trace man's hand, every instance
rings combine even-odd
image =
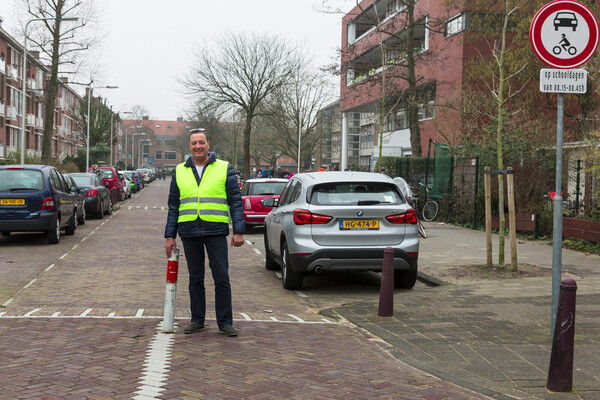
[[[170,258],[171,256],[172,251],[176,250],[177,249],[176,240],[171,238],[167,239],[166,238],[165,246],[165,250],[167,258]]]
[[[238,247],[242,246],[245,242],[244,235],[242,234],[233,234],[232,237],[231,242],[231,246],[234,247]]]

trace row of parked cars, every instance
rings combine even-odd
[[[394,285],[398,288],[413,288],[417,279],[419,240],[417,225],[417,215],[395,181],[386,175],[375,173],[343,171],[339,172],[320,172],[296,174],[291,179],[253,179],[245,181],[242,190],[246,227],[264,224],[265,266],[267,270],[281,270],[283,287],[292,290],[301,289],[304,275],[329,271],[382,271],[385,248],[391,248],[394,273]]]
[[[70,173],[62,174],[57,168],[47,165],[2,165],[0,169],[0,235],[7,236],[14,232],[44,232],[49,243],[54,244],[59,242],[63,230],[66,235],[73,235],[78,225],[85,224],[86,219],[90,216],[101,218],[112,213],[113,205],[131,196],[131,193],[141,190],[150,181],[149,172],[146,177],[142,171],[118,171],[112,167],[100,167],[96,170],[91,169],[86,173]]]

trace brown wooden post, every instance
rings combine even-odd
[[[517,252],[516,229],[515,211],[514,188],[514,176],[512,167],[507,167],[507,193],[508,199],[509,221],[510,240],[511,254],[511,266],[512,271],[516,271],[518,267],[517,266]]]
[[[486,244],[487,266],[491,268],[493,266],[492,257],[492,239],[491,235],[492,227],[491,186],[490,168],[486,166],[484,173],[485,195],[485,220],[486,232]]]

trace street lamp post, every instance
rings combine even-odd
[[[113,131],[114,125],[113,120],[114,114],[112,111],[112,105],[111,107],[111,124],[110,143],[110,147],[111,151],[110,156],[110,166],[113,166],[114,161],[113,154]],[[121,113],[126,114],[130,114],[133,112],[124,111]],[[121,112],[117,113],[120,114],[120,113]]]
[[[26,23],[24,33],[23,61],[22,64],[22,106],[21,129],[20,148],[21,164],[24,164],[25,148],[26,122],[26,86],[27,76],[26,78],[27,51],[28,27],[31,22],[38,21],[56,20],[63,21],[75,21],[79,19],[76,17],[70,17],[66,18],[60,17],[48,17],[46,18],[35,18],[31,19]]]
[[[141,154],[142,156],[141,149],[141,143],[144,142],[148,142],[148,146],[151,145],[150,139],[140,139],[138,142],[138,151],[137,164],[138,168],[141,168]]]
[[[93,89],[99,88],[112,89],[116,89],[119,87],[117,86],[105,86],[93,87],[89,86],[88,89],[88,96],[87,119],[87,123],[86,146],[86,173],[89,169],[89,147],[90,127],[90,106]]]
[[[128,145],[127,130],[131,128],[139,129],[143,127],[141,126],[130,126],[125,128],[125,168],[127,171],[128,167]]]
[[[145,135],[145,132],[139,132],[137,133],[133,133],[132,136],[132,141],[131,145],[132,153],[132,165],[134,166],[134,170],[136,166],[135,147],[134,142],[136,134],[137,135]]]

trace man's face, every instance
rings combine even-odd
[[[208,157],[209,147],[209,142],[207,139],[205,134],[201,132],[197,133],[190,134],[190,150],[192,155],[194,159],[204,160]]]

